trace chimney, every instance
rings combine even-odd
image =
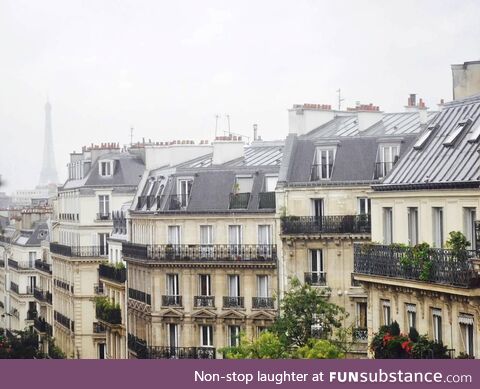
[[[257,139],[257,124],[253,124],[253,140],[256,141]]]
[[[405,111],[408,112],[418,112],[419,116],[419,120],[421,124],[423,124],[427,123],[428,119],[428,111],[427,113],[428,108],[422,98],[419,98],[418,103],[417,105],[417,103],[416,94],[410,94],[408,100],[407,106],[405,106]]]
[[[360,133],[366,130],[383,119],[383,112],[379,110],[379,106],[376,106],[371,103],[369,104],[359,104],[354,108],[347,108],[347,111],[355,111],[357,114],[358,127]]]
[[[213,151],[212,164],[217,166],[244,156],[244,143],[241,137],[234,140],[231,135],[227,136],[216,137],[214,142],[212,142],[213,147]]]
[[[480,93],[480,60],[478,61],[465,62],[464,64],[457,64],[451,65],[453,86],[453,100],[458,100]]]
[[[301,105],[295,104],[292,109],[289,109],[289,133],[300,135],[305,134],[334,119],[335,115],[335,111],[332,110],[331,105],[325,104],[305,104]]]
[[[171,166],[185,162],[195,158],[210,154],[212,151],[212,146],[207,142],[196,144],[191,140],[176,140],[169,142],[162,142],[158,145],[145,145],[145,165],[147,170],[158,168],[164,166]]]

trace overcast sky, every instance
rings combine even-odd
[[[441,98],[451,99],[451,64],[480,59],[480,0],[424,1],[341,1],[337,0],[251,1],[146,1],[0,0],[0,127],[1,139],[0,172],[9,184],[1,190],[28,189],[37,185],[42,160],[45,100],[48,94],[53,107],[53,125],[57,167],[61,178],[65,179],[69,153],[93,142],[130,142],[130,126],[135,128],[134,139],[149,138],[160,141],[175,139],[210,139],[214,136],[215,114],[221,115],[220,130],[226,129],[226,114],[230,115],[232,131],[252,135],[252,123],[258,123],[259,132],[264,139],[283,139],[288,131],[287,108],[296,103],[313,103],[336,104],[336,90],[340,87],[345,98],[344,106],[352,106],[357,101],[376,104],[386,111],[402,111],[409,93],[418,93],[433,109]]]

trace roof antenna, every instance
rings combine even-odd
[[[130,145],[133,146],[133,132],[134,130],[133,125],[130,129]]]
[[[215,115],[215,138],[217,138],[218,123],[219,115],[217,115],[219,114]]]
[[[341,108],[341,105],[344,100],[345,99],[341,97],[341,90],[340,88],[336,91],[338,95],[338,109],[340,112]]]
[[[227,118],[228,128],[228,132],[229,136],[231,135],[230,120],[230,115],[227,114],[226,116]]]

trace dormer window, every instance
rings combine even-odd
[[[395,164],[399,158],[400,148],[400,144],[387,144],[383,145],[380,145],[379,150],[377,156],[377,160],[375,168],[375,179],[380,179],[386,176],[392,169]]]
[[[477,119],[477,122],[475,126],[470,133],[470,135],[468,141],[470,143],[474,143],[479,141],[480,137],[480,119]]]
[[[312,167],[311,180],[313,181],[326,180],[330,180],[333,170],[334,162],[335,158],[336,150],[335,148],[325,148],[317,148],[316,151]]]
[[[419,150],[423,149],[436,130],[438,129],[439,125],[437,124],[434,126],[429,126],[425,132],[423,132],[416,142],[413,147],[415,150]]]
[[[99,174],[102,176],[111,176],[113,173],[113,161],[100,161],[99,166]]]
[[[458,122],[457,126],[452,130],[445,140],[443,144],[445,147],[449,147],[453,146],[469,126],[472,120],[468,119],[463,121]]]

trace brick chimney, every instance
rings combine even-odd
[[[347,108],[347,112],[348,111],[357,113],[358,128],[360,133],[366,130],[383,119],[383,113],[378,106],[376,106],[371,103],[369,104],[357,104],[355,108]]]
[[[212,142],[213,147],[213,151],[212,164],[217,165],[225,163],[244,156],[244,146],[245,144],[241,136],[234,136],[230,135],[228,136],[222,136],[216,137],[214,142]]]
[[[335,112],[329,104],[308,104],[306,103],[302,105],[297,104],[293,105],[292,109],[289,109],[289,133],[300,135],[305,134],[334,119],[335,115]]]

